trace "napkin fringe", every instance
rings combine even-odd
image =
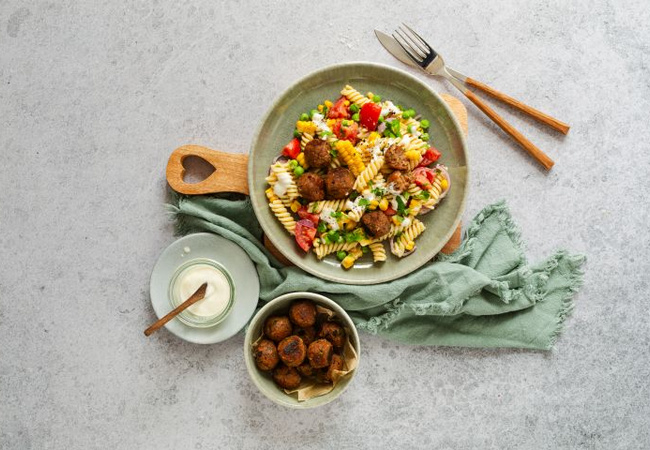
[[[566,261],[568,272],[566,276],[568,280],[568,284],[562,293],[561,306],[556,316],[556,322],[554,331],[550,334],[547,346],[547,350],[551,350],[555,345],[558,338],[563,330],[566,319],[572,315],[575,306],[573,299],[575,295],[582,286],[584,282],[584,272],[582,267],[586,261],[586,256],[579,254],[571,255],[565,251],[558,251],[547,263],[544,273],[549,277],[551,271],[557,268],[561,260]]]
[[[400,316],[407,304],[399,298],[396,299],[388,305],[386,305],[387,311],[379,316],[375,316],[364,322],[357,323],[356,326],[359,329],[375,335],[382,329],[389,329],[391,323]]]

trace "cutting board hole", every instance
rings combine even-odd
[[[206,179],[216,171],[215,167],[203,158],[194,155],[190,155],[184,158],[182,163],[185,170],[183,180],[185,183],[192,184],[198,183]]]

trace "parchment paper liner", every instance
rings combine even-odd
[[[300,386],[296,389],[290,390],[284,389],[284,392],[295,397],[300,402],[313,398],[321,396],[331,392],[341,379],[349,374],[356,369],[358,361],[358,356],[354,347],[350,341],[350,333],[348,327],[344,327],[346,334],[346,338],[343,349],[344,370],[334,370],[332,376],[332,383],[317,383],[315,379],[310,379],[304,378]],[[316,304],[318,314],[327,316],[325,321],[330,321],[335,317],[335,313],[331,310]],[[263,337],[263,332],[252,345],[254,349]]]

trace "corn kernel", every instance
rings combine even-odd
[[[371,99],[375,96],[374,95],[372,92],[367,92],[366,96]]]
[[[301,204],[297,201],[293,201],[290,206],[292,212],[296,213],[301,207]]]
[[[368,138],[370,144],[374,143],[379,136],[380,136],[379,133],[375,132],[371,132]]]
[[[401,223],[397,217],[398,216],[393,216],[392,218],[392,222],[396,225],[398,226],[402,224]]]
[[[266,195],[269,200],[269,201],[273,201],[277,199],[277,197],[274,192],[273,188],[268,188],[265,192]]]
[[[440,185],[442,189],[443,190],[447,189],[449,185],[447,179],[445,178],[444,177],[441,181]]]
[[[297,121],[296,124],[296,128],[299,132],[303,133],[307,133],[312,135],[315,134],[317,127],[315,123],[311,121]]]
[[[332,129],[334,126],[336,122],[336,120],[334,119],[328,119],[326,122],[328,128]]]
[[[421,202],[420,201],[416,199],[412,199],[409,205],[409,208],[413,209],[414,208],[421,206]]]
[[[368,209],[373,210],[377,209],[377,208],[379,205],[379,201],[375,200],[373,200],[369,203],[368,208]]]
[[[379,202],[379,206],[380,210],[385,211],[387,210],[388,206],[388,200],[385,198],[381,198],[383,199]]]
[[[410,251],[411,250],[414,248],[415,244],[415,242],[414,241],[410,241],[405,245],[405,249]]]
[[[408,150],[410,151],[406,151],[404,155],[405,155],[407,159],[414,162],[419,160],[421,156],[420,152],[417,150]]]
[[[354,257],[350,256],[346,256],[341,263],[341,264],[345,269],[349,269],[354,265],[355,259]]]
[[[343,104],[346,106],[349,106],[350,104],[349,100],[344,100]]]
[[[324,107],[323,105],[318,105],[317,109],[318,109],[319,112],[322,112]]]
[[[327,100],[324,103],[327,108],[331,108],[333,105],[333,103],[331,101]]]
[[[352,229],[356,228],[357,223],[351,220],[350,221],[346,223],[345,227],[347,231],[349,231],[354,230]]]

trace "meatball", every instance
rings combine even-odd
[[[278,342],[291,335],[292,333],[292,326],[290,321],[288,317],[284,316],[272,316],[267,319],[265,323],[264,329],[264,333],[267,337],[273,341]]]
[[[263,371],[269,371],[275,368],[279,361],[278,353],[275,344],[271,341],[267,339],[263,339],[257,345],[254,352],[255,361],[258,368]]]
[[[314,139],[307,143],[304,149],[304,155],[308,165],[315,168],[321,168],[329,166],[331,161],[330,146],[326,141],[319,139]]]
[[[293,302],[289,310],[289,317],[292,322],[300,327],[312,327],[316,322],[317,311],[316,307],[312,301],[306,300],[298,300],[300,301]]]
[[[386,235],[390,230],[390,222],[387,216],[381,211],[373,211],[363,215],[361,221],[363,225],[369,233],[374,237],[380,237]]]
[[[306,377],[310,377],[314,376],[315,372],[315,371],[309,363],[310,362],[305,362],[296,368],[299,373],[303,376]]]
[[[281,388],[286,389],[294,389],[298,388],[301,382],[301,376],[295,368],[286,366],[281,364],[274,370],[273,375],[274,380]]]
[[[343,359],[340,355],[334,354],[330,365],[326,373],[325,378],[328,381],[333,381],[334,370],[343,370],[344,363]]]
[[[301,338],[307,347],[316,339],[316,329],[313,327],[296,327],[293,334]]]
[[[332,344],[328,341],[324,339],[318,339],[309,345],[307,353],[309,361],[313,368],[321,368],[329,366],[331,359],[333,351]]]
[[[343,199],[347,197],[351,191],[354,185],[355,179],[354,175],[350,171],[348,168],[340,167],[329,171],[326,177],[326,189],[328,198],[333,199]]]
[[[334,346],[338,348],[343,347],[345,340],[345,331],[342,326],[337,323],[333,322],[325,322],[322,326],[318,336],[322,338],[326,339],[331,342]]]
[[[396,145],[393,145],[387,149],[385,153],[385,161],[388,166],[394,169],[399,170],[405,170],[409,169],[409,163],[402,148]]]
[[[322,177],[312,172],[307,172],[298,178],[297,184],[298,190],[300,195],[309,201],[319,201],[325,199],[324,181]]]
[[[282,340],[278,345],[278,353],[281,360],[289,367],[296,367],[303,363],[305,359],[307,351],[307,348],[301,338],[295,335],[292,335]]]
[[[394,187],[398,192],[402,192],[408,189],[411,182],[412,177],[410,173],[404,173],[398,170],[396,170],[389,175],[387,179],[387,183],[390,184],[392,183]]]

